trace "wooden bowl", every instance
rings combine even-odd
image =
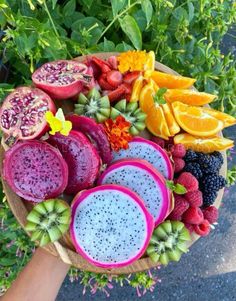
[[[52,255],[60,257],[64,262],[71,264],[75,267],[80,269],[97,273],[114,274],[112,275],[127,274],[147,270],[156,266],[157,264],[153,263],[148,257],[143,257],[130,265],[125,267],[113,269],[104,269],[93,265],[86,261],[85,259],[75,252],[75,249],[70,238],[69,234],[65,234],[60,240],[60,241],[53,244],[52,243],[45,246],[44,249],[51,253]],[[33,205],[25,201],[14,193],[5,181],[2,178],[3,189],[7,198],[10,207],[14,215],[22,227],[24,227],[26,223],[26,218],[29,211],[30,211]],[[65,101],[60,101],[60,100],[56,102],[58,107],[62,107],[64,112],[67,113],[73,111],[73,103],[67,100]],[[179,75],[175,71],[164,65],[156,61],[155,66],[156,70],[166,73]],[[224,159],[224,163],[221,169],[220,174],[226,177],[227,167],[227,161],[226,152],[222,152]],[[219,208],[223,195],[223,189],[219,191],[216,201],[214,205]],[[97,53],[96,56],[105,59],[112,55],[116,55],[119,53]],[[188,246],[190,246],[198,240],[199,236],[193,233],[192,239]],[[2,163],[4,155],[4,150],[1,146],[0,153],[0,168],[2,167]],[[75,59],[79,61],[84,61],[86,58],[86,56],[82,56]]]

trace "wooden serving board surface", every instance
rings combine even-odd
[[[80,269],[97,273],[101,273],[117,275],[122,274],[128,274],[136,272],[144,271],[156,266],[157,264],[153,263],[148,257],[144,257],[126,267],[115,269],[105,269],[94,266],[88,262],[75,252],[75,249],[68,233],[60,239],[59,243],[47,245],[43,248],[55,256],[60,256],[62,260]],[[10,207],[14,215],[23,228],[26,224],[26,218],[28,213],[32,208],[32,204],[22,199],[14,193],[6,182],[2,178],[3,189]],[[73,102],[68,100],[64,101],[59,101],[56,102],[57,107],[61,107],[65,113],[73,112]],[[156,70],[166,73],[179,75],[178,73],[166,66],[156,61],[155,66]],[[224,159],[224,163],[221,169],[220,174],[226,177],[227,169],[227,161],[226,152],[222,152]],[[214,206],[219,207],[221,203],[223,195],[223,189],[219,191],[219,192]],[[112,55],[118,55],[118,53],[97,53],[96,56],[105,59]],[[0,149],[0,168],[2,171],[2,166],[4,155],[4,150],[2,146]],[[188,244],[190,246],[198,240],[199,236],[195,234],[192,235],[192,241]],[[84,61],[87,56],[82,56],[75,59],[79,61]],[[146,131],[141,134],[146,138],[149,138],[149,133]]]

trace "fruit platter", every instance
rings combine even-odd
[[[166,265],[171,261],[179,261],[181,257],[197,239],[208,235],[216,225],[226,180],[227,161],[226,150],[233,147],[233,141],[223,137],[221,130],[236,123],[234,117],[210,108],[209,104],[215,100],[215,95],[197,91],[194,87],[195,80],[178,74],[168,67],[156,62],[154,52],[138,51],[129,51],[122,53],[98,53],[67,60],[47,62],[32,74],[32,86],[18,87],[4,99],[0,112],[0,126],[3,134],[1,144],[1,172],[3,188],[12,211],[19,222],[34,242],[65,262],[83,270],[117,275],[143,271],[162,264]]]

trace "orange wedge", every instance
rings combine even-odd
[[[164,113],[171,136],[173,136],[178,133],[180,132],[180,128],[174,117],[171,109],[169,104],[166,103],[161,105]]]
[[[142,111],[147,113],[151,107],[152,108],[154,106],[154,102],[153,98],[158,90],[158,87],[152,79],[150,79],[148,83],[142,89],[140,95],[139,104]]]
[[[236,124],[236,119],[234,117],[222,112],[209,108],[205,108],[205,111],[212,116],[224,122],[224,127],[228,127],[233,125]]]
[[[151,75],[151,77],[156,83],[159,87],[164,87],[170,89],[178,88],[181,89],[186,89],[192,86],[196,80],[191,78],[169,74],[157,71],[153,71]]]
[[[179,101],[186,104],[200,106],[207,104],[213,101],[216,97],[215,95],[210,94],[202,92],[194,91],[195,90],[181,89],[168,89],[163,97],[170,103],[172,103],[176,101]]]
[[[131,95],[130,102],[135,102],[139,101],[141,91],[143,86],[143,82],[144,80],[143,76],[139,76],[135,81],[133,86]]]
[[[186,134],[179,134],[174,137],[174,143],[177,144],[181,143],[182,144],[187,148],[185,149],[193,149],[194,151],[198,151],[206,153],[210,153],[214,151],[222,151],[230,148],[234,146],[234,141],[232,140],[221,137],[203,138],[195,137],[189,134],[184,133]]]
[[[154,71],[155,69],[155,55],[154,51],[151,51],[147,53],[147,60],[145,65],[144,68],[146,70]]]
[[[173,102],[172,105],[173,110],[176,120],[181,128],[190,134],[203,137],[207,137],[212,136],[219,132],[219,131],[223,129],[224,125],[222,121],[217,119],[208,113],[207,112],[204,107],[189,106],[180,102]]]
[[[148,113],[146,119],[146,125],[149,131],[154,135],[162,138],[166,140],[168,140],[171,135],[169,130],[167,122],[162,108],[159,106],[155,107],[155,105]]]

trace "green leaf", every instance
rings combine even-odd
[[[150,0],[141,0],[141,2],[142,10],[144,11],[146,18],[147,22],[147,26],[149,26],[149,24],[152,18],[153,12],[153,8]]]
[[[137,23],[133,17],[129,15],[126,15],[123,19],[119,19],[120,25],[123,31],[128,37],[136,49],[141,49],[142,47],[142,35]]]
[[[68,16],[69,16],[73,15],[76,8],[76,1],[74,0],[69,0],[71,1],[67,2],[63,9],[63,15],[67,17]]]
[[[56,5],[58,0],[52,0],[52,8],[54,9]]]
[[[127,6],[127,0],[111,0],[111,3],[113,15],[114,17],[117,16],[117,15],[121,9],[122,10],[125,6],[126,4]]]
[[[5,266],[5,267],[9,266],[13,266],[17,261],[17,258],[0,258],[0,266]]]
[[[188,19],[190,23],[193,19],[194,17],[194,6],[192,2],[188,2],[188,8],[189,18]]]
[[[166,103],[166,99],[165,101],[164,96],[165,92],[166,94],[167,88],[160,88],[156,93],[153,98],[155,103],[161,105],[161,104],[165,104]]]
[[[180,7],[178,7],[173,11],[173,15],[176,20],[180,22],[182,20],[188,20],[189,16],[188,18],[188,14],[187,12],[184,8],[179,6]]]
[[[186,188],[182,185],[178,183],[175,185],[175,190],[173,191],[177,194],[180,194],[181,195],[186,193],[187,192]]]

